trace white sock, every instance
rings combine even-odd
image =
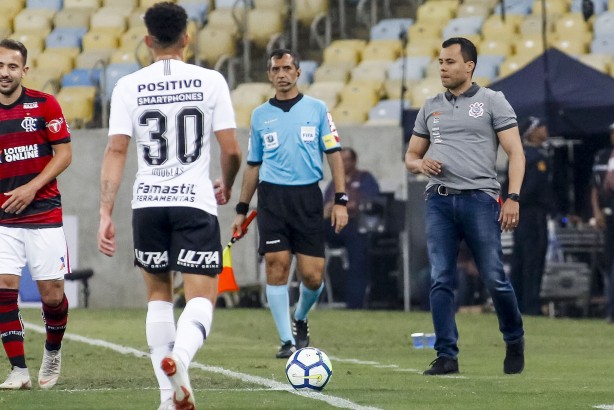
[[[152,364],[160,389],[160,395],[161,403],[173,397],[173,389],[170,381],[166,375],[162,370],[160,365],[163,358],[169,354],[172,350],[176,335],[174,318],[173,303],[162,301],[149,301],[146,320],[146,336],[150,351]]]
[[[177,322],[177,334],[173,351],[187,369],[196,353],[203,344],[205,339],[209,336],[212,323],[213,313],[213,305],[208,299],[201,297],[197,297],[188,301]]]

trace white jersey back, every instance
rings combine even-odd
[[[185,206],[198,208],[217,216],[217,207],[211,180],[209,176],[210,158],[210,141],[212,132],[236,127],[228,86],[222,75],[218,72],[175,60],[161,60],[124,77],[117,82],[112,95],[109,126],[109,135],[122,134],[135,138],[138,155],[138,169],[133,189],[132,208],[167,206]]]

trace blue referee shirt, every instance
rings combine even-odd
[[[331,153],[340,149],[339,137],[331,116],[323,102],[300,93],[295,99],[284,101],[272,99],[255,109],[251,118],[250,143],[247,161],[249,165],[260,165],[259,180],[280,185],[306,185],[316,183],[323,178],[322,164],[324,152]]]

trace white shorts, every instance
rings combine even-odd
[[[70,269],[68,257],[68,250],[63,229],[62,227],[37,229],[11,228],[0,225],[0,274],[10,274],[21,276],[22,270],[27,264],[33,280],[52,280],[63,279],[65,274],[69,273]]]

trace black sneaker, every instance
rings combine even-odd
[[[303,320],[294,320],[293,318],[292,325],[293,335],[295,339],[296,343],[296,348],[299,349],[309,346],[309,327],[307,319]]]
[[[293,345],[291,341],[286,341],[281,345],[280,349],[276,354],[276,358],[284,358],[286,359],[290,357],[297,350],[295,346]]]
[[[506,344],[506,355],[504,361],[504,373],[509,374],[519,374],[523,371],[524,367],[524,338],[522,338],[518,341],[513,343]]]
[[[444,356],[440,356],[430,363],[431,368],[424,371],[422,375],[436,375],[455,374],[459,373],[458,359],[453,358]]]

